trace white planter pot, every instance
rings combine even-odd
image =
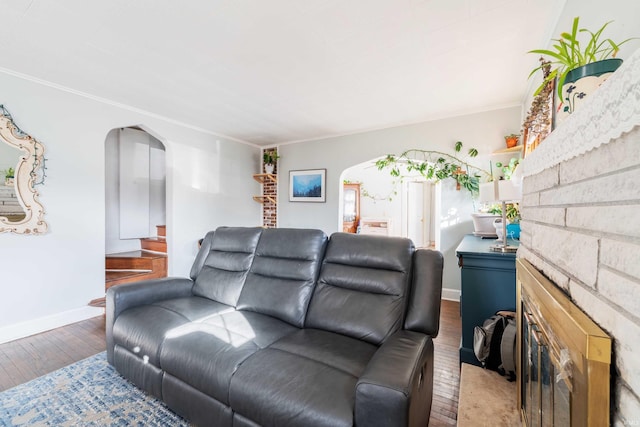
[[[497,237],[495,230],[494,223],[495,219],[502,217],[500,215],[485,213],[474,213],[471,215],[474,226],[474,235],[482,237]]]
[[[265,164],[264,166],[267,174],[273,174],[275,165],[271,164]]]

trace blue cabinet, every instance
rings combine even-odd
[[[475,326],[482,325],[483,321],[498,311],[503,310],[516,311],[516,290],[515,253],[503,253],[490,251],[489,247],[497,242],[493,239],[486,240],[472,235],[466,235],[456,250],[458,264],[461,269],[461,296],[460,305],[462,325],[462,336],[460,348],[460,362],[480,365],[473,352],[473,331]],[[518,246],[518,241],[509,240],[509,245]]]

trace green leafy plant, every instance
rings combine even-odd
[[[534,96],[542,91],[548,83],[558,77],[557,91],[560,98],[562,97],[562,87],[568,72],[578,67],[601,60],[615,57],[621,46],[634,38],[630,38],[618,43],[609,38],[601,39],[603,31],[612,21],[607,22],[597,31],[593,32],[585,28],[579,28],[579,17],[574,17],[571,33],[562,32],[559,39],[554,39],[553,49],[536,49],[528,52],[547,56],[551,58],[552,69],[535,92]],[[539,71],[543,72],[544,63],[531,71],[529,78]],[[587,34],[586,43],[580,43],[579,33]]]
[[[491,179],[491,173],[475,166],[455,155],[439,151],[431,150],[410,149],[398,155],[389,154],[375,162],[378,170],[390,169],[390,174],[395,177],[403,178],[403,170],[407,173],[417,172],[428,180],[440,181],[449,178],[454,179],[460,187],[464,187],[474,195],[478,193],[480,179],[484,175],[487,179]],[[478,149],[470,148],[467,152],[468,157],[472,158],[478,156]],[[462,141],[457,141],[454,146],[455,153],[461,153],[463,146]]]
[[[496,165],[499,168],[501,168],[503,175],[502,175],[505,180],[510,180],[515,170],[519,163],[519,159],[515,158],[511,158],[508,164],[504,164],[500,162],[497,162]]]
[[[263,160],[264,164],[275,164],[280,157],[276,151],[264,151],[263,156]]]
[[[4,173],[6,178],[14,178],[15,174],[15,172],[14,168],[11,167],[7,169],[2,172]]]
[[[511,223],[519,223],[521,218],[519,204],[517,203],[506,203],[506,216],[507,220]],[[491,205],[487,212],[493,214],[502,215],[502,210],[500,204]]]

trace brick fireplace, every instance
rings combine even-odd
[[[523,162],[524,171],[521,234],[521,242],[518,257],[526,260],[567,295],[583,312],[613,338],[613,348],[611,390],[611,421],[613,425],[640,425],[640,51],[638,51],[611,76],[581,109],[577,111],[548,136]]]

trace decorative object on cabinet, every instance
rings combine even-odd
[[[41,234],[46,232],[48,228],[47,224],[43,219],[45,210],[39,200],[39,194],[35,186],[44,183],[45,175],[45,167],[44,146],[40,142],[23,131],[17,126],[7,109],[0,104],[0,144],[7,144],[10,150],[17,149],[18,151],[15,162],[15,167],[11,166],[14,171],[14,181],[12,185],[12,192],[15,202],[0,200],[0,232],[11,232],[21,234]],[[6,202],[16,208],[20,207],[19,216],[12,212],[4,216],[2,208]]]
[[[461,294],[460,305],[462,325],[462,337],[460,349],[460,363],[468,363],[479,366],[481,365],[475,356],[473,349],[473,331],[475,326],[482,325],[483,321],[500,310],[516,311],[515,253],[493,252],[489,247],[495,242],[471,235],[466,235],[456,249],[458,264],[461,269]],[[512,245],[520,245],[515,240]]]
[[[289,201],[296,202],[325,202],[326,198],[325,189],[326,191],[326,169],[315,169],[311,170],[291,170],[289,173]]]
[[[360,224],[360,234],[390,236],[392,229],[392,223],[390,218],[370,218],[366,217],[361,219]]]
[[[399,155],[389,154],[375,162],[376,166],[379,170],[390,168],[390,174],[395,177],[403,177],[403,168],[406,173],[417,172],[428,180],[439,181],[448,178],[454,179],[457,184],[457,189],[463,187],[474,195],[477,195],[480,178],[490,178],[492,173],[469,163],[454,155],[443,152],[431,150],[409,149]],[[471,158],[478,156],[478,149],[470,148],[466,154]],[[454,146],[455,153],[461,152],[463,145],[462,141],[457,141]]]
[[[520,180],[516,179],[506,179],[497,181],[481,184],[480,199],[481,202],[488,202],[499,201],[501,204],[501,223],[502,232],[500,233],[501,243],[491,246],[491,250],[499,252],[516,252],[517,246],[508,245],[506,228],[507,224],[507,202],[512,202],[519,201],[522,196],[522,184]]]
[[[496,231],[493,224],[495,220],[501,217],[500,215],[494,213],[488,212],[476,212],[471,214],[472,220],[474,226],[474,230],[473,234],[480,237],[487,238],[498,238]]]
[[[360,219],[360,183],[343,183],[343,232],[352,233],[356,234]]]

